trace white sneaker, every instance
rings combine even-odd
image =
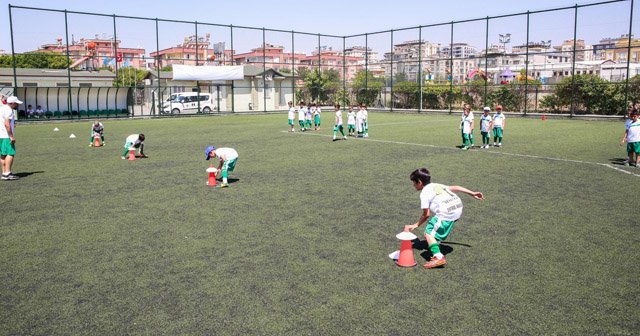
[[[502,144],[500,143],[498,143],[498,147],[501,147]]]

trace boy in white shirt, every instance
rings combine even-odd
[[[489,116],[490,108],[488,107],[484,107],[483,111],[483,115],[481,117],[481,131],[483,144],[481,148],[485,149],[489,148],[490,137],[489,133],[491,129],[492,125],[492,118],[490,114]]]
[[[640,121],[638,120],[640,113],[636,110],[634,110],[631,115],[631,122],[626,127],[621,143],[622,145],[625,141],[627,144],[628,162],[624,165],[631,165],[639,168],[640,160]]]
[[[300,105],[298,112],[298,122],[300,127],[300,131],[304,132],[305,130],[305,124],[304,126],[305,121],[306,111],[307,109],[304,102],[301,102]]]
[[[502,145],[503,134],[506,122],[505,120],[505,116],[502,112],[502,106],[497,104],[496,109],[496,113],[493,118],[493,131],[494,141],[493,145],[499,147]],[[496,143],[497,140],[497,145]]]
[[[362,111],[363,127],[363,137],[367,138],[368,136],[368,111],[366,110],[366,106],[365,104],[361,104],[360,109]]]
[[[320,106],[316,106],[314,112],[313,111],[314,130],[318,130],[320,129],[321,119],[321,108]]]
[[[316,109],[315,104],[311,104],[307,110],[305,112],[305,129],[311,129],[313,116],[315,109]]]
[[[356,117],[356,113],[353,111],[353,107],[349,105],[349,109],[347,114],[348,120],[348,126],[347,124],[348,131],[348,135],[350,136],[354,136],[355,134]]]
[[[461,123],[462,135],[463,143],[461,149],[466,150],[470,149],[469,144],[472,129],[473,121],[469,116],[470,109],[465,109],[463,113],[463,115]]]
[[[431,216],[425,229],[424,236],[432,255],[430,261],[423,265],[427,268],[443,267],[446,263],[444,255],[440,252],[439,242],[447,238],[456,222],[462,216],[463,205],[461,200],[454,192],[461,192],[467,194],[478,200],[483,200],[485,196],[480,192],[475,192],[461,186],[448,186],[431,182],[430,172],[425,168],[420,168],[411,173],[410,178],[413,184],[414,188],[420,192],[421,207],[423,211],[422,215],[416,223],[411,225],[405,225],[404,230],[409,231],[416,229]]]
[[[291,132],[295,132],[294,123],[296,110],[295,109],[293,106],[293,104],[290,100],[288,103],[289,108],[288,113],[288,125],[290,126],[290,130]]]
[[[342,139],[346,141],[346,138],[343,127],[342,113],[340,109],[340,105],[336,103],[335,108],[335,124],[333,132],[333,141],[336,141],[337,132],[340,131],[342,135]]]
[[[231,148],[225,148],[225,147],[216,149],[216,147],[212,145],[205,149],[206,160],[210,160],[212,158],[218,158],[219,160],[218,171],[222,171],[222,183],[220,186],[222,189],[228,187],[228,172],[232,172],[234,169],[238,159],[238,154],[236,150]]]
[[[121,159],[128,159],[128,153],[130,148],[138,149],[139,157],[144,158],[149,157],[144,154],[144,148],[145,134],[132,134],[127,137],[125,141],[124,150]],[[135,156],[135,149],[134,154]]]

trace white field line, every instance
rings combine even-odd
[[[500,151],[472,151],[474,152],[501,155],[547,160],[565,162],[594,165],[601,166],[638,177],[640,177],[640,174],[625,170],[614,166],[610,164],[577,160],[541,156],[525,154],[511,153]],[[373,142],[387,143],[412,146],[426,147],[442,149],[447,149],[453,151],[459,151],[459,149],[454,149],[450,147],[438,146],[434,145],[413,143],[396,141],[383,140],[367,138],[366,139],[358,138],[350,138],[349,140]],[[295,132],[303,135],[327,137],[333,137],[329,135],[300,132]],[[288,131],[280,131],[283,133],[291,133]]]

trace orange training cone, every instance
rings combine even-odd
[[[99,147],[102,146],[101,139],[100,141],[100,136],[94,136],[93,146],[95,147]]]
[[[128,160],[132,160],[130,161],[136,160],[135,152],[135,148],[134,147],[130,147],[129,150],[128,156]]]
[[[413,267],[417,265],[414,258],[411,241],[417,238],[417,236],[410,232],[403,232],[396,235],[397,238],[402,241],[401,244],[398,260],[396,262],[397,265],[403,267]]]
[[[217,185],[216,176],[216,168],[212,165],[206,170],[209,174],[207,184],[209,186],[214,187]]]

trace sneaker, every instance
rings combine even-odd
[[[503,145],[500,143],[498,143],[497,147],[501,147]]]
[[[432,257],[431,257],[430,261],[424,264],[423,267],[428,269],[432,268],[443,267],[445,264],[446,266],[446,261],[444,257],[443,257],[440,259],[439,259],[434,256]]]
[[[496,143],[494,141],[493,146],[496,147]]]
[[[11,173],[6,175],[2,174],[1,177],[2,180],[15,180],[20,179],[18,178],[20,177],[15,175]]]
[[[126,160],[126,157],[124,156],[122,156],[121,159]]]
[[[91,143],[90,142],[89,147],[92,147],[94,145]]]
[[[348,137],[344,136],[343,135],[342,140],[347,140],[347,138]]]
[[[468,146],[464,146],[460,149],[464,150],[468,150],[470,148]]]
[[[229,187],[228,183],[222,183],[221,185],[220,183],[220,188],[225,188]]]

